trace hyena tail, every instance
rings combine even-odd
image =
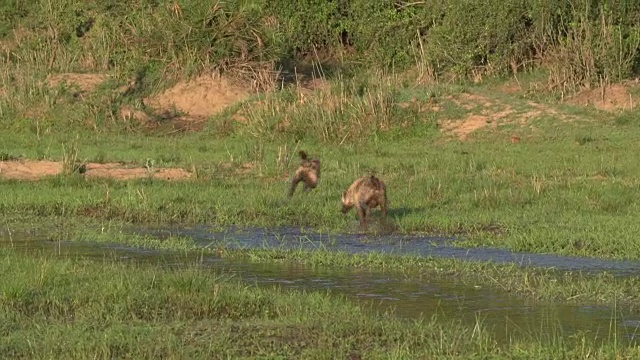
[[[306,152],[301,150],[300,152],[299,150],[299,156],[300,156],[302,160],[307,160],[308,158],[308,156]]]

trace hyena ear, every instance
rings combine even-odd
[[[341,194],[341,199],[344,204],[346,197],[346,191]]]

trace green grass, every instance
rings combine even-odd
[[[390,219],[398,232],[459,235],[470,246],[497,246],[514,250],[615,258],[640,259],[640,249],[635,238],[640,222],[637,218],[640,168],[634,154],[640,129],[634,124],[618,124],[611,115],[592,110],[579,110],[570,121],[549,114],[529,120],[530,126],[500,125],[479,130],[464,142],[453,140],[433,127],[423,137],[416,123],[403,130],[397,122],[404,118],[392,116],[391,129],[364,134],[361,141],[346,141],[342,145],[311,137],[296,146],[290,133],[275,135],[271,140],[257,139],[242,126],[232,135],[211,142],[208,131],[169,137],[122,134],[104,135],[92,133],[71,139],[78,159],[92,161],[123,161],[141,165],[152,161],[155,167],[178,166],[197,171],[197,179],[184,182],[87,180],[77,176],[57,177],[36,183],[1,180],[0,189],[5,195],[0,200],[0,209],[10,214],[92,216],[102,219],[139,223],[162,223],[277,226],[281,225],[312,226],[324,231],[340,232],[351,231],[354,215],[339,215],[339,194],[358,176],[376,172],[387,184],[391,204]],[[33,158],[62,159],[65,155],[61,135],[52,135],[40,141],[25,133],[3,136],[4,154]],[[297,165],[296,150],[302,148],[322,160],[323,171],[320,186],[308,195],[298,192],[290,202],[285,197],[289,175]],[[503,95],[494,99],[481,88],[468,88],[470,93],[483,94],[492,103],[504,104]],[[508,105],[527,108],[527,100],[512,96]],[[571,113],[572,107],[548,104],[554,111]],[[510,137],[515,131],[523,140],[518,144],[511,144]],[[414,94],[421,90],[405,89],[399,92]],[[448,119],[447,113],[435,116]],[[278,157],[283,151],[288,158]]]
[[[88,260],[33,253],[28,254],[9,248],[1,248],[0,254],[4,260],[0,265],[1,350],[4,356],[15,358],[161,358],[284,358],[299,357],[316,359],[349,357],[376,358],[510,358],[544,359],[553,358],[581,359],[586,356],[597,359],[615,358],[634,358],[637,349],[611,343],[591,345],[578,335],[575,339],[563,338],[558,331],[554,336],[531,333],[531,339],[499,346],[479,322],[475,328],[463,327],[457,321],[437,318],[403,321],[389,315],[375,314],[342,298],[316,292],[284,291],[277,288],[249,286],[211,272],[196,261],[180,268],[141,263],[121,263],[107,256],[102,260]]]
[[[466,246],[496,246],[513,250],[614,258],[640,259],[640,249],[634,236],[638,231],[638,178],[640,171],[635,156],[640,129],[633,120],[638,111],[611,113],[562,104],[538,95],[501,93],[498,81],[484,85],[452,84],[417,85],[401,75],[388,77],[374,71],[328,80],[328,86],[307,95],[301,104],[299,88],[259,95],[209,120],[202,132],[166,134],[162,127],[153,131],[109,120],[97,127],[69,120],[76,116],[91,118],[91,111],[108,119],[119,100],[111,104],[118,81],[82,100],[42,86],[37,72],[28,84],[0,100],[3,113],[0,154],[6,159],[43,159],[130,163],[134,165],[176,166],[197,172],[197,179],[187,182],[84,180],[79,176],[55,177],[35,184],[0,180],[0,209],[6,213],[29,216],[36,215],[92,216],[100,219],[149,224],[161,223],[277,226],[281,225],[312,226],[322,231],[351,232],[354,214],[339,216],[339,195],[355,177],[375,172],[387,183],[391,205],[390,217],[397,232],[458,235]],[[285,199],[287,182],[298,161],[295,152],[301,148],[322,159],[323,173],[319,188],[307,195],[297,194],[290,202]],[[511,110],[462,142],[440,131],[439,121],[465,119],[469,114],[490,116]],[[50,99],[37,118],[26,116],[34,92]],[[234,111],[241,111],[247,120],[244,124],[228,122]],[[522,137],[519,145],[509,142],[513,134]],[[529,75],[533,82],[541,75]]]
[[[562,74],[569,73],[569,89],[590,81],[593,74],[608,74],[606,81],[628,75],[631,60],[637,58],[634,34],[610,52],[623,55],[607,62],[608,50],[584,53],[596,61],[591,65],[567,63],[562,56],[586,40],[576,38],[548,51],[547,71],[518,75],[524,91],[514,94],[500,90],[505,79],[492,78],[480,85],[444,82],[451,77],[499,73],[521,59],[494,58],[478,67],[477,36],[463,36],[455,49],[465,59],[440,59],[439,41],[427,42],[426,53],[406,24],[399,27],[389,17],[436,27],[428,36],[450,36],[447,25],[468,35],[487,26],[481,21],[463,29],[453,25],[470,13],[456,12],[443,24],[430,24],[427,7],[397,13],[386,8],[353,7],[384,19],[371,22],[367,15],[349,19],[357,29],[362,19],[381,28],[362,27],[356,55],[345,59],[323,14],[294,11],[268,3],[230,3],[218,6],[164,1],[119,5],[65,1],[0,5],[0,98],[0,160],[38,159],[63,161],[66,173],[36,182],[0,180],[0,228],[10,240],[15,231],[49,239],[117,243],[171,250],[216,252],[224,256],[264,261],[289,261],[321,266],[366,267],[401,272],[418,277],[442,276],[535,298],[626,305],[637,303],[637,277],[619,278],[606,274],[557,273],[551,270],[405,256],[351,255],[326,251],[228,249],[223,244],[214,249],[197,249],[189,238],[173,237],[166,240],[124,233],[126,226],[187,225],[204,224],[216,229],[231,226],[310,226],[325,233],[353,232],[356,214],[340,215],[339,194],[358,176],[375,173],[387,183],[391,205],[389,231],[457,236],[461,246],[493,246],[512,250],[598,257],[640,259],[638,204],[640,169],[637,159],[640,130],[637,110],[606,112],[558,103],[560,93],[544,91]],[[342,299],[320,294],[257,288],[218,276],[195,264],[184,269],[67,259],[0,249],[0,351],[11,358],[345,358],[635,358],[637,350],[612,343],[595,346],[579,335],[570,339],[533,331],[531,338],[500,347],[481,327],[471,329],[442,318],[405,322],[386,315],[375,315]],[[144,99],[187,77],[219,69],[224,75],[252,80],[251,91],[267,89],[207,120],[199,132],[180,131],[180,124],[147,110],[152,120],[146,125],[120,119],[120,107],[144,108]],[[124,162],[132,165],[157,167],[178,166],[196,173],[191,181],[169,182],[149,179],[130,181],[86,180],[75,171],[81,162]],[[286,200],[288,177],[295,168],[299,148],[322,160],[322,178],[317,190]],[[274,69],[288,61],[313,68],[327,82],[315,91],[277,84]],[[66,72],[107,74],[112,78],[92,91],[81,93],[75,85],[46,86],[48,75]],[[486,117],[490,124],[461,141],[443,131],[445,121],[463,121],[471,115]],[[413,55],[416,69],[408,73],[391,73],[396,58],[407,66]],[[331,56],[328,64],[315,50],[311,60],[299,56],[319,44]],[[406,31],[403,39],[385,38],[378,49],[380,37],[365,34],[396,34]],[[612,38],[608,27],[598,34],[598,45]],[[583,15],[572,14],[578,25],[590,22]],[[522,139],[517,145],[509,141],[514,134]],[[131,92],[121,89],[135,79]],[[242,124],[232,119],[236,113],[244,118]]]
[[[545,268],[523,267],[513,264],[501,264],[492,262],[459,260],[415,255],[391,255],[378,252],[355,254],[332,250],[328,246],[310,250],[301,247],[285,248],[235,248],[233,235],[223,238],[215,238],[205,245],[196,243],[191,237],[172,235],[160,237],[132,233],[131,229],[124,228],[116,222],[102,221],[81,222],[65,219],[22,218],[4,222],[10,224],[0,233],[5,244],[34,239],[48,239],[54,243],[58,241],[71,241],[91,244],[122,245],[138,248],[163,250],[170,254],[190,254],[196,258],[201,255],[268,263],[279,262],[290,262],[313,266],[350,269],[363,268],[394,273],[411,278],[426,279],[436,278],[459,283],[463,286],[478,286],[540,300],[579,304],[595,304],[629,306],[635,312],[635,304],[639,300],[637,290],[640,280],[634,276],[618,276],[605,272],[591,274],[578,271],[560,271]],[[19,221],[23,224],[15,225]]]

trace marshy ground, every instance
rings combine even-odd
[[[639,111],[640,86],[633,75],[638,62],[637,28],[630,29],[616,7],[577,13],[588,3],[550,11],[540,3],[521,4],[486,1],[470,10],[452,0],[447,8],[425,2],[350,7],[350,11],[311,11],[322,16],[348,16],[335,23],[360,31],[352,37],[342,28],[338,45],[325,32],[328,21],[270,3],[204,5],[186,1],[144,1],[123,5],[68,1],[0,4],[0,304],[0,353],[10,358],[394,358],[615,359],[639,357],[636,342],[640,216]],[[340,195],[356,177],[374,174],[387,185],[390,208],[386,223],[375,210],[370,233],[360,234],[355,214],[340,215]],[[316,189],[287,198],[288,186],[301,149],[322,161],[322,177]],[[504,47],[472,43],[484,39],[515,42]],[[475,23],[484,19],[515,20],[509,25]],[[545,27],[571,23],[573,31]],[[461,18],[475,11],[494,15]],[[574,18],[560,22],[553,13]]]

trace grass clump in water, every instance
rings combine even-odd
[[[547,358],[551,355],[570,354],[569,358],[591,357],[598,359],[616,355],[622,359],[637,355],[635,348],[611,345],[597,346],[560,338],[548,343],[541,336],[537,340],[500,347],[479,324],[474,328],[465,327],[454,321],[436,318],[406,321],[382,314],[376,315],[342,298],[325,294],[282,290],[270,287],[260,288],[241,284],[225,276],[215,275],[198,261],[182,267],[141,263],[123,263],[105,256],[102,260],[72,259],[35,253],[27,254],[8,248],[2,248],[0,254],[5,259],[0,266],[0,303],[2,326],[7,331],[0,346],[2,353],[13,358],[47,358],[54,357],[77,358],[141,358],[294,357],[317,358],[356,357],[371,358],[407,357],[472,358],[478,357],[509,358],[521,356],[537,359]]]

